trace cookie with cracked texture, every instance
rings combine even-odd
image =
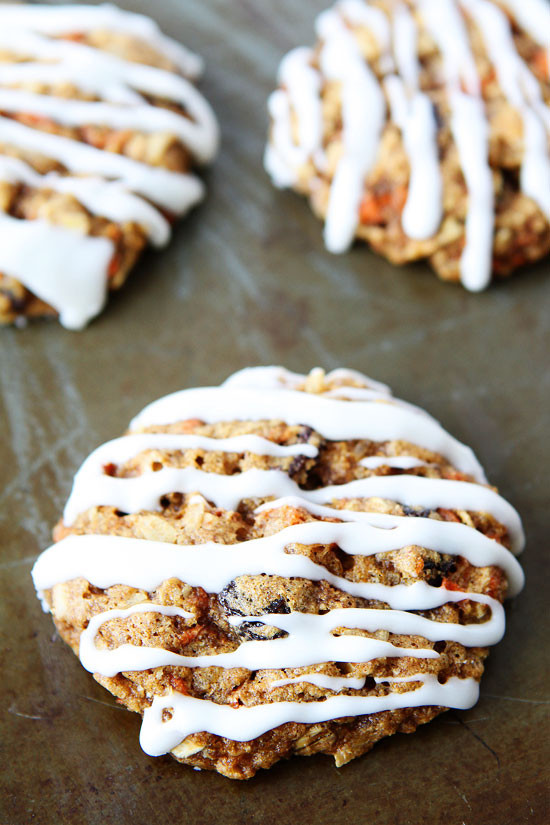
[[[373,249],[397,265],[427,258],[441,279],[460,282],[471,291],[483,290],[494,276],[505,276],[524,264],[538,260],[550,252],[550,12],[546,0],[342,0],[316,18],[317,44],[312,48],[296,48],[284,57],[279,70],[279,87],[269,98],[271,126],[264,164],[276,186],[292,188],[308,197],[315,213],[324,221],[324,243],[332,253],[344,253],[355,239],[366,240]]]
[[[394,398],[388,388],[356,372],[314,370],[306,377],[275,367],[241,370],[220,386],[185,390],[155,401],[134,419],[127,434],[96,449],[80,468],[52,545],[39,557],[33,570],[34,584],[61,635],[96,679],[128,708],[142,715],[141,746],[151,756],[169,753],[185,764],[242,780],[292,754],[330,753],[339,767],[369,750],[378,740],[397,731],[410,732],[448,708],[470,708],[476,701],[487,650],[504,632],[503,598],[521,590],[524,576],[514,555],[523,547],[520,516],[487,482],[475,455],[421,409]]]
[[[80,329],[102,310],[109,290],[120,288],[148,242],[160,248],[169,242],[172,224],[202,199],[205,188],[193,169],[212,160],[217,150],[218,128],[212,109],[193,84],[203,71],[201,59],[162,33],[151,19],[110,6],[58,6],[0,4],[0,323],[23,323],[29,317],[56,315],[66,328]]]

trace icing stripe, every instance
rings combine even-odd
[[[59,312],[61,323],[69,329],[80,329],[103,308],[106,296],[107,272],[114,249],[112,242],[105,238],[84,236],[39,220],[26,221],[13,218],[0,212],[0,272],[8,273],[22,282],[40,298],[51,305]]]
[[[384,82],[390,103],[392,118],[402,131],[403,141],[410,165],[410,176],[407,197],[401,220],[404,232],[411,238],[420,239],[428,238],[435,234],[441,222],[442,210],[442,186],[437,139],[437,124],[433,105],[429,97],[419,90],[420,65],[417,56],[417,30],[412,16],[406,7],[401,4],[396,7],[393,20],[393,31],[394,53],[400,76],[389,75]]]
[[[202,60],[196,55],[171,38],[164,36],[154,21],[146,16],[121,10],[113,5],[105,3],[97,6],[76,5],[42,6],[11,4],[2,4],[0,15],[3,27],[19,27],[51,35],[71,34],[75,32],[86,32],[103,29],[132,34],[144,40],[161,53],[166,54],[185,73],[192,77],[198,77],[202,71]]]
[[[136,610],[131,609],[106,611],[94,617],[80,637],[80,660],[88,671],[112,677],[120,672],[144,670],[162,666],[245,668],[251,670],[309,666],[326,660],[365,662],[384,657],[405,657],[419,659],[433,659],[439,656],[434,650],[414,647],[407,648],[377,639],[351,635],[334,636],[330,632],[340,627],[370,630],[386,629],[388,625],[404,626],[410,623],[410,614],[395,611],[349,610],[332,611],[324,615],[293,613],[286,615],[271,614],[258,617],[239,617],[239,622],[264,620],[267,625],[290,630],[289,636],[271,640],[243,641],[234,652],[191,656],[180,655],[161,648],[124,644],[113,649],[95,647],[94,638],[101,625],[112,619],[130,617]],[[486,624],[467,626],[471,633],[464,633],[464,626],[437,623],[424,620],[425,624],[416,623],[437,638],[450,639],[456,634],[479,645],[482,638],[499,641],[504,631],[504,616],[496,612]],[[146,609],[157,613],[155,605],[149,604]],[[172,615],[184,615],[180,612]]]
[[[301,166],[307,162],[308,158],[320,150],[322,134],[322,116],[320,96],[321,82],[320,74],[310,66],[313,56],[312,49],[298,48],[288,53],[283,60],[279,69],[279,81],[284,88],[276,91],[269,98],[269,106],[273,119],[276,132],[273,143],[266,148],[265,165],[277,185],[283,187],[296,181],[296,174]],[[298,114],[298,126],[297,143],[293,141],[292,118],[292,110]]]
[[[321,673],[310,673],[299,676],[285,679],[280,679],[269,682],[268,690],[292,684],[308,683],[326,689],[337,691],[344,689],[360,689],[364,687],[366,681],[366,677],[352,678],[354,677],[337,677],[328,675]]]
[[[443,685],[439,684],[436,677],[427,675],[422,677],[423,687],[403,694],[393,693],[380,697],[339,695],[329,697],[321,702],[278,702],[250,707],[233,708],[171,692],[163,697],[156,696],[151,707],[145,710],[140,736],[140,743],[143,750],[150,755],[157,756],[172,750],[188,735],[205,730],[238,741],[249,741],[286,722],[292,721],[311,724],[341,717],[362,715],[403,707],[403,701],[408,708],[429,705],[450,706],[461,709],[469,708],[476,703],[479,693],[478,683],[473,679],[459,679],[453,676]],[[168,708],[172,710],[172,719],[163,722],[163,711]]]
[[[546,108],[541,96],[538,83],[516,51],[509,22],[503,12],[492,4],[483,0],[462,0],[462,4],[481,30],[486,48],[496,71],[499,84],[507,99],[519,112],[523,120],[524,132],[524,153],[522,162],[520,183],[522,191],[533,199],[550,220],[550,155],[548,151],[548,140],[544,125],[537,113],[538,110]],[[550,8],[547,14],[550,20]],[[533,105],[531,109],[530,98]]]
[[[354,236],[359,218],[359,207],[363,192],[365,178],[375,161],[385,117],[385,102],[378,81],[368,65],[363,59],[355,39],[345,27],[339,14],[329,9],[317,18],[317,31],[323,43],[320,59],[322,71],[327,78],[341,83],[343,144],[344,152],[338,164],[331,186],[324,233],[327,249],[334,253],[343,252],[348,248]]]
[[[386,586],[377,583],[353,582],[331,573],[322,566],[301,555],[285,553],[285,548],[292,543],[305,544],[328,543],[332,536],[348,555],[367,556],[400,548],[399,537],[374,535],[374,528],[361,524],[332,524],[312,522],[288,528],[273,536],[252,540],[228,547],[211,543],[175,547],[170,544],[116,536],[69,536],[44,551],[33,568],[33,579],[37,590],[44,591],[63,581],[83,577],[98,587],[104,588],[123,582],[130,586],[152,591],[165,579],[175,577],[193,586],[199,586],[210,592],[219,592],[231,581],[241,575],[269,575],[308,578],[314,581],[326,580],[343,591],[359,597],[380,600],[399,610],[435,608],[448,601],[464,599],[464,593],[433,587],[421,582],[405,585]],[[468,593],[468,598],[485,603],[488,597],[475,593]],[[457,550],[467,558],[472,558],[467,544]],[[148,552],[154,557],[148,560]]]
[[[101,125],[117,130],[130,130],[147,133],[158,132],[170,133],[179,138],[195,155],[199,155],[204,142],[203,133],[193,122],[169,110],[147,104],[128,106],[122,106],[111,103],[86,101],[58,98],[45,94],[35,94],[21,90],[0,89],[0,110],[13,113],[24,112],[31,112],[35,115],[52,119],[56,122],[66,126],[76,127],[85,124]]]
[[[137,223],[143,228],[151,242],[156,246],[164,246],[170,238],[170,225],[160,212],[145,200],[127,191],[116,181],[108,181],[95,177],[86,177],[62,176],[54,172],[42,176],[21,160],[7,156],[0,156],[0,180],[13,183],[22,183],[38,189],[51,190],[72,195],[91,213],[114,221],[133,222]]]
[[[383,396],[370,402],[356,401],[352,403],[290,390],[258,391],[228,385],[180,391],[167,396],[149,405],[131,422],[130,429],[135,430],[154,425],[161,425],[192,418],[198,418],[209,423],[226,420],[247,420],[251,421],[280,419],[292,425],[305,425],[311,427],[330,440],[363,439],[378,441],[408,439],[413,432],[415,443],[443,455],[459,469],[481,481],[486,480],[482,469],[471,450],[448,434],[434,419],[411,405]]]
[[[508,528],[514,552],[519,552],[523,545],[523,534],[518,514],[512,506],[490,488],[467,482],[406,475],[373,476],[344,484],[326,487],[311,491],[302,490],[284,471],[254,469],[230,476],[206,472],[190,467],[181,469],[165,467],[159,471],[128,478],[120,478],[98,474],[93,485],[87,477],[75,478],[74,487],[64,512],[65,524],[71,525],[79,514],[94,506],[111,506],[125,513],[161,510],[161,497],[176,492],[184,494],[198,492],[217,506],[230,510],[236,510],[243,499],[271,496],[300,496],[314,503],[325,504],[335,500],[374,497],[398,502],[405,505],[436,509],[440,508],[484,512],[489,513]]]
[[[393,544],[402,546],[419,545],[446,554],[462,556],[475,566],[499,566],[505,571],[509,582],[509,596],[518,595],[524,585],[524,574],[519,562],[503,545],[464,524],[442,521],[430,518],[416,517],[411,522],[411,517],[333,508],[313,503],[299,496],[289,496],[264,503],[254,511],[258,513],[284,507],[303,508],[313,515],[323,518],[338,519],[345,522],[355,522],[366,523],[374,527],[389,530],[400,528],[397,534],[400,538]],[[364,546],[361,553],[366,554]]]
[[[202,199],[204,190],[202,183],[194,176],[173,172],[157,167],[152,167],[124,156],[104,151],[61,136],[50,134],[30,128],[7,118],[0,117],[0,141],[7,144],[13,144],[25,150],[30,150],[58,161],[70,171],[79,174],[96,174],[117,179],[131,190],[140,194],[174,213],[181,214]]]

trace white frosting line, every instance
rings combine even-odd
[[[546,131],[537,112],[544,105],[538,83],[516,51],[509,22],[505,15],[497,6],[484,0],[461,0],[464,7],[473,18],[482,33],[486,49],[495,68],[499,84],[509,101],[519,112],[523,120],[525,145],[520,180],[522,191],[533,199],[550,220],[550,156]],[[547,15],[550,22],[550,7]],[[534,105],[530,106],[530,98]]]
[[[325,504],[333,500],[374,497],[398,502],[407,505],[435,509],[441,508],[485,512],[489,513],[506,526],[510,535],[514,551],[518,552],[523,545],[523,535],[518,514],[512,506],[490,488],[467,482],[406,475],[374,476],[311,491],[302,490],[284,471],[254,469],[230,476],[206,472],[191,467],[177,468],[165,467],[159,471],[128,478],[120,478],[104,475],[77,477],[64,513],[65,524],[71,525],[79,514],[94,506],[111,506],[125,513],[162,510],[160,499],[167,494],[177,492],[184,494],[198,492],[217,506],[229,510],[236,510],[242,500],[249,498],[296,495],[314,503]]]
[[[323,518],[338,519],[345,522],[367,523],[374,527],[390,530],[401,527],[398,543],[402,545],[420,545],[444,554],[462,556],[475,566],[500,566],[506,573],[509,583],[510,597],[518,594],[524,586],[524,576],[522,568],[514,556],[501,544],[464,524],[420,517],[398,516],[353,510],[331,508],[313,503],[299,496],[289,496],[263,504],[254,511],[258,513],[284,507],[304,509],[313,515]],[[367,552],[363,546],[363,554]]]
[[[144,196],[163,207],[177,214],[182,214],[203,198],[203,184],[194,176],[171,172],[159,167],[152,167],[127,157],[110,152],[105,152],[92,146],[60,136],[36,130],[7,118],[0,117],[0,142],[13,144],[23,149],[33,151],[59,161],[71,172],[78,174],[93,174],[116,179],[131,190]]]
[[[466,243],[460,260],[461,280],[466,288],[472,291],[479,291],[487,286],[491,278],[494,219],[494,198],[492,172],[488,162],[488,146],[489,130],[482,102],[459,91],[453,91],[451,95],[452,114],[451,127],[457,147],[468,192],[468,210],[465,223]]]
[[[385,101],[377,79],[362,56],[355,38],[346,27],[339,13],[335,10],[329,10],[318,16],[316,24],[318,34],[323,43],[320,60],[323,73],[328,79],[341,82],[343,155],[339,161],[331,186],[324,233],[326,248],[333,253],[343,253],[352,242],[359,219],[359,210],[364,187],[364,179],[375,162],[385,118]]]
[[[305,48],[297,48],[288,53],[282,60],[279,70],[279,81],[283,88],[276,91],[269,97],[268,106],[272,114],[274,131],[273,140],[266,151],[265,161],[266,167],[277,185],[284,187],[296,181],[299,170],[307,161],[310,156],[319,151],[322,137],[322,118],[320,94],[321,84],[320,74],[311,65],[313,54],[312,50]],[[294,142],[291,115],[292,110],[296,114],[298,125],[298,142]]]
[[[144,40],[161,53],[167,56],[186,74],[195,79],[202,73],[202,59],[174,40],[163,35],[155,22],[146,16],[124,11],[111,4],[103,4],[96,6],[77,5],[43,6],[12,4],[2,4],[0,11],[0,21],[2,28],[16,27],[50,35],[70,34],[105,29],[134,35]]]
[[[403,647],[382,640],[350,634],[335,636],[331,632],[341,627],[374,631],[395,627],[407,629],[399,632],[414,633],[417,628],[425,629],[436,639],[451,639],[456,635],[476,645],[498,642],[504,633],[504,615],[500,605],[490,620],[482,625],[451,625],[424,620],[416,623],[410,613],[384,610],[378,611],[358,609],[335,610],[323,615],[298,613],[245,617],[230,617],[229,622],[233,625],[251,622],[274,626],[289,632],[287,636],[274,639],[242,641],[236,651],[206,655],[184,656],[161,648],[131,645],[126,643],[114,649],[96,647],[94,639],[102,624],[112,619],[127,617],[144,610],[166,614],[164,609],[156,610],[156,604],[121,610],[107,611],[94,617],[80,637],[80,658],[83,665],[90,672],[112,677],[120,672],[143,670],[164,666],[246,668],[251,670],[309,666],[326,660],[365,662],[384,657],[411,657],[417,659],[438,659],[437,652],[427,648]],[[169,615],[190,616],[175,607]]]
[[[402,224],[405,234],[414,239],[425,239],[435,234],[441,222],[442,210],[442,186],[437,139],[437,124],[433,104],[427,95],[419,91],[419,77],[420,69],[417,53],[417,29],[413,18],[406,6],[399,4],[395,9],[393,21],[393,37],[395,58],[401,77],[390,75],[383,80],[389,99],[393,119],[402,131],[404,145],[410,163],[410,175],[407,199],[402,215]]]
[[[297,389],[304,385],[307,375],[292,372],[281,366],[261,366],[241,369],[228,377],[221,386],[236,389],[259,389],[268,390]],[[319,370],[324,376],[323,385],[338,384],[342,382],[355,382],[361,386],[350,386],[343,383],[322,395],[330,397],[332,393],[342,394],[350,398],[355,398],[355,393],[369,393],[368,398],[374,397],[371,393],[376,393],[380,396],[392,397],[392,391],[388,386],[369,377],[359,371],[343,368],[337,368],[325,374],[323,370]],[[311,370],[310,375],[315,375],[319,368]]]
[[[219,387],[209,387],[176,392],[148,405],[131,423],[131,430],[195,418],[211,423],[224,420],[263,420],[280,419],[290,424],[311,426],[329,440],[356,439],[362,438],[379,441],[410,438],[413,433],[415,443],[446,456],[457,468],[481,481],[485,480],[483,471],[471,450],[446,433],[439,423],[414,407],[384,396],[369,402],[356,401],[352,403],[290,390],[265,390],[261,392],[236,386],[226,385]]]
[[[550,50],[550,10],[547,0],[499,0],[501,4],[507,7],[521,27],[525,29],[534,41]]]
[[[0,212],[0,271],[15,277],[41,299],[50,304],[59,312],[61,324],[70,329],[80,329],[101,310],[105,302],[107,285],[107,271],[115,247],[107,238],[90,237],[49,224],[42,220],[27,221],[13,218]]]
[[[351,677],[338,677],[320,673],[308,673],[296,677],[280,679],[270,682],[268,690],[292,684],[309,683],[321,688],[339,691],[342,689],[361,689],[365,686],[366,677],[361,677],[357,678]]]
[[[494,199],[492,174],[488,159],[488,145],[489,129],[480,92],[480,81],[463,19],[454,0],[415,0],[421,10],[424,22],[434,39],[441,53],[451,107],[451,131],[457,147],[460,163],[468,192],[468,209],[465,225],[465,245],[460,262],[461,281],[466,288],[472,291],[479,291],[487,286],[491,278],[494,218]],[[466,88],[466,94],[460,90],[461,83]]]
[[[369,456],[359,461],[360,465],[368,469],[375,469],[386,466],[394,468],[405,469],[410,469],[419,467],[428,466],[427,462],[413,456],[404,456],[400,455],[395,457],[377,456]]]
[[[51,190],[72,195],[91,213],[112,220],[122,222],[130,221],[139,224],[146,232],[151,242],[156,246],[164,246],[170,238],[170,225],[159,211],[146,201],[126,190],[117,181],[108,181],[95,177],[86,177],[62,176],[54,172],[44,175],[40,175],[26,163],[16,158],[0,155],[0,180],[15,183],[24,183],[29,186],[39,189]]]
[[[37,590],[43,591],[62,581],[82,576],[100,588],[122,582],[151,591],[165,579],[175,576],[193,586],[200,586],[212,592],[218,592],[229,582],[240,575],[270,575],[303,577],[318,581],[324,578],[346,592],[365,598],[379,599],[398,609],[429,609],[456,598],[456,592],[427,586],[423,583],[387,587],[374,583],[352,582],[329,573],[326,569],[302,555],[285,553],[285,548],[291,544],[337,543],[348,555],[366,556],[399,549],[412,544],[424,545],[452,555],[462,555],[474,564],[494,563],[513,573],[512,585],[521,585],[512,562],[506,557],[507,551],[495,542],[488,546],[474,540],[467,545],[465,531],[443,534],[443,547],[434,543],[441,538],[441,530],[430,527],[441,523],[426,518],[417,530],[404,524],[391,530],[382,529],[363,523],[337,523],[311,522],[286,528],[274,535],[225,547],[210,543],[202,544],[198,551],[194,545],[173,547],[161,542],[145,542],[139,539],[105,536],[69,536],[51,547],[40,556],[33,569],[33,577]],[[135,565],[139,559],[141,569],[125,570],[124,564]],[[104,571],[100,565],[108,563],[109,552],[113,556],[111,564]],[[424,594],[424,602],[419,607],[417,594]],[[469,594],[468,598],[483,599],[479,594]],[[135,562],[130,561],[133,552]]]
[[[62,125],[73,127],[94,124],[108,127],[115,130],[131,130],[144,133],[163,132],[172,134],[180,139],[195,155],[199,155],[204,143],[203,133],[192,121],[172,111],[145,103],[128,106],[123,106],[113,103],[85,101],[54,97],[46,94],[35,94],[19,89],[0,89],[0,109],[10,113],[31,112],[35,115],[49,118]]]
[[[288,721],[312,723],[343,717],[374,713],[405,706],[412,707],[427,705],[448,706],[465,709],[475,704],[479,694],[479,684],[473,679],[459,679],[452,677],[443,685],[439,684],[435,676],[426,675],[421,679],[424,683],[420,688],[406,693],[390,693],[384,697],[339,695],[329,697],[321,702],[278,702],[250,707],[235,708],[178,694],[172,692],[162,697],[155,696],[151,707],[145,710],[139,744],[148,755],[160,755],[169,751],[191,734],[206,730],[212,733],[238,741],[248,741]],[[173,713],[171,720],[162,722],[163,710],[169,708]]]

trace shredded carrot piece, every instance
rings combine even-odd
[[[539,48],[534,54],[532,60],[533,69],[537,75],[543,79],[547,79],[550,74],[549,55],[548,50],[544,48]]]
[[[456,514],[456,513],[448,509],[440,508],[436,511],[447,521],[452,521],[460,523],[460,518]]]
[[[400,185],[394,188],[378,194],[371,192],[365,195],[361,203],[359,212],[360,222],[366,225],[374,225],[386,222],[388,210],[400,214],[405,204],[407,193],[407,187]]]

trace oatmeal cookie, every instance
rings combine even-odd
[[[419,408],[393,398],[388,388],[350,370],[314,370],[306,377],[278,368],[255,368],[237,373],[220,386],[181,391],[151,404],[134,419],[127,434],[98,448],[80,467],[53,544],[39,557],[32,572],[35,586],[60,633],[94,677],[130,709],[143,715],[140,744],[151,755],[170,753],[181,762],[242,780],[292,754],[330,753],[339,767],[369,750],[376,741],[395,732],[411,732],[449,707],[468,708],[475,704],[487,649],[504,633],[503,599],[520,591],[524,576],[514,556],[523,546],[522,524],[515,510],[488,484],[474,454]]]
[[[325,222],[324,237],[328,250],[343,253],[357,237],[397,265],[427,258],[442,279],[460,282],[473,292],[487,287],[492,275],[505,276],[524,264],[538,260],[550,251],[550,13],[546,0],[342,0],[316,18],[317,46],[292,50],[281,62],[278,88],[269,99],[271,126],[264,164],[276,186],[292,188],[308,197],[315,213]]]
[[[211,161],[217,151],[218,127],[209,105],[193,84],[202,72],[202,60],[162,33],[151,19],[109,6],[50,6],[0,4],[0,323],[13,323],[33,316],[58,315],[63,326],[78,330],[102,310],[108,290],[120,288],[147,243],[160,247],[169,241],[172,223],[202,199],[204,187],[192,168]]]

